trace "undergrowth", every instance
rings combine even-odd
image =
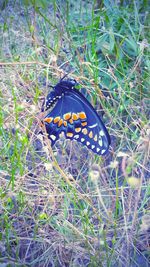
[[[149,183],[150,127],[149,123],[150,111],[149,73],[150,69],[149,24],[148,1],[54,1],[3,0],[0,4],[0,142],[0,197],[1,201],[0,212],[0,262],[1,266],[129,266],[149,266],[149,196],[150,192]],[[40,123],[42,119],[41,107],[44,98],[50,90],[50,85],[54,85],[66,74],[80,83],[80,89],[102,117],[111,136],[111,146],[108,154],[103,157],[97,156],[77,142],[60,139],[52,150],[49,142],[41,133]]]

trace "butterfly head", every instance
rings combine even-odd
[[[69,79],[65,80],[62,78],[59,82],[59,84],[58,82],[54,88],[57,93],[60,94],[64,93],[66,90],[70,90],[72,89],[78,84],[75,79]]]

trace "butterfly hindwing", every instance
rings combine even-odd
[[[107,130],[104,124],[95,110],[92,106],[82,94],[75,89],[74,90],[74,94],[71,94],[71,98],[76,99],[83,104],[85,115],[86,113],[87,121],[87,127],[86,127],[88,132],[86,136],[87,143],[88,142],[90,142],[90,145],[88,145],[88,148],[90,148],[96,153],[101,154],[105,154],[107,151],[109,147],[110,143],[110,138]],[[86,130],[82,130],[85,132],[86,132]]]
[[[61,133],[64,132],[66,138],[76,140],[81,143],[85,145],[95,153],[102,155],[106,153],[108,149],[110,142],[110,138],[106,128],[103,123],[96,111],[83,95],[74,88],[70,89],[66,89],[64,94],[59,98],[51,112],[46,116],[44,120],[49,139],[51,140],[52,147],[60,137]]]

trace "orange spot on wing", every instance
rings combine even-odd
[[[75,113],[72,113],[72,119],[74,120],[78,120],[79,119],[79,115]]]
[[[54,120],[53,119],[52,117],[48,117],[44,119],[44,122],[50,123]]]
[[[70,124],[73,124],[73,120],[71,118],[69,121]]]
[[[73,133],[69,132],[65,135],[68,137],[73,137]]]
[[[71,113],[68,113],[64,114],[63,118],[65,119],[63,120],[69,120],[71,117]]]
[[[96,143],[98,139],[97,136],[97,135],[95,135],[94,140]]]
[[[65,120],[63,123],[66,128],[67,126],[67,122]]]
[[[54,119],[54,123],[58,123],[58,122],[60,119],[59,115],[58,117],[55,117]]]
[[[86,135],[87,135],[88,132],[86,128],[85,128],[83,129],[82,130],[83,134]]]
[[[62,126],[63,123],[63,119],[60,119],[58,123],[58,127]]]
[[[82,112],[78,113],[80,119],[86,119],[86,115],[85,112]]]
[[[90,131],[89,136],[91,138],[93,138],[93,133],[94,132]]]
[[[82,126],[86,126],[87,124],[87,122],[82,122],[81,124]]]
[[[77,132],[77,133],[81,131],[81,130],[80,126],[79,128],[75,128],[75,132]]]

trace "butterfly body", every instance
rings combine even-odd
[[[85,97],[75,88],[76,82],[75,80],[61,80],[54,88],[54,90],[48,94],[45,106],[45,110],[51,109],[55,103],[54,108],[50,111],[44,119],[46,130],[48,134],[48,138],[52,141],[51,142],[52,147],[60,137],[63,132],[67,139],[75,140],[85,145],[95,153],[99,155],[104,155],[107,151],[109,147],[110,143],[110,138],[106,128],[99,116],[95,110]]]

